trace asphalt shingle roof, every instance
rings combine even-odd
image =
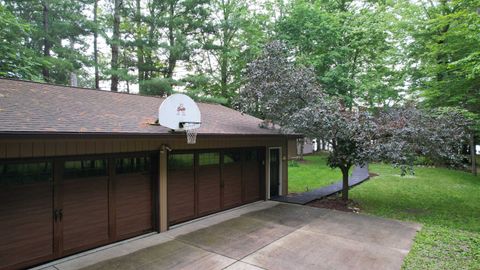
[[[5,79],[0,79],[0,133],[101,133],[164,134],[169,132],[168,128],[149,124],[157,121],[158,108],[164,99],[162,98],[89,89],[62,86]],[[267,129],[258,127],[262,120],[254,117],[217,104],[198,103],[202,116],[202,125],[198,132],[200,134],[220,134],[257,135],[279,134],[278,130]]]

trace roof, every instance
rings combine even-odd
[[[145,135],[170,134],[170,129],[152,124],[158,119],[158,109],[164,98],[73,87],[68,87],[48,84],[6,79],[0,79],[0,134],[58,134],[62,133],[91,134],[139,134]],[[198,103],[202,116],[202,125],[198,132],[200,134],[263,135],[280,135],[279,130],[267,129],[259,126],[262,120],[226,107],[221,105],[205,103]]]

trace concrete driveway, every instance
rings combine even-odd
[[[275,269],[400,269],[404,258],[410,249],[415,234],[420,229],[420,225],[364,215],[275,202],[261,202],[228,212],[180,226],[165,233],[157,234],[95,251],[85,255],[51,264],[51,269],[66,270],[83,268],[89,270],[114,269]]]

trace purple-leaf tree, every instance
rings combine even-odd
[[[337,98],[328,96],[323,93],[311,69],[295,65],[294,60],[283,43],[276,41],[267,45],[262,56],[247,67],[247,84],[241,89],[238,104],[241,109],[261,117],[268,123],[278,124],[283,131],[302,133],[306,136],[321,139],[328,142],[331,148],[328,158],[328,166],[341,169],[343,182],[342,195],[344,201],[348,200],[348,175],[351,167],[373,161],[387,161],[401,168],[402,175],[408,172],[413,172],[413,161],[420,156],[426,156],[434,160],[441,160],[444,164],[459,165],[463,157],[460,150],[466,139],[468,123],[460,113],[450,110],[427,111],[411,106],[376,109],[374,114],[367,110],[355,108],[348,110],[343,106],[343,102]]]

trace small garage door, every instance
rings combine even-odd
[[[265,150],[257,149],[227,149],[229,150],[199,151],[187,153],[183,152],[169,154],[167,179],[168,193],[168,220],[171,225],[240,205],[262,199],[264,167],[262,161],[262,154]]]
[[[105,157],[81,159],[75,158],[60,160],[22,163],[0,162],[0,232],[10,232],[0,234],[0,269],[17,269],[33,265],[148,232],[154,229],[153,203],[154,199],[152,175],[151,157],[147,154],[135,154],[130,156],[118,157]]]

